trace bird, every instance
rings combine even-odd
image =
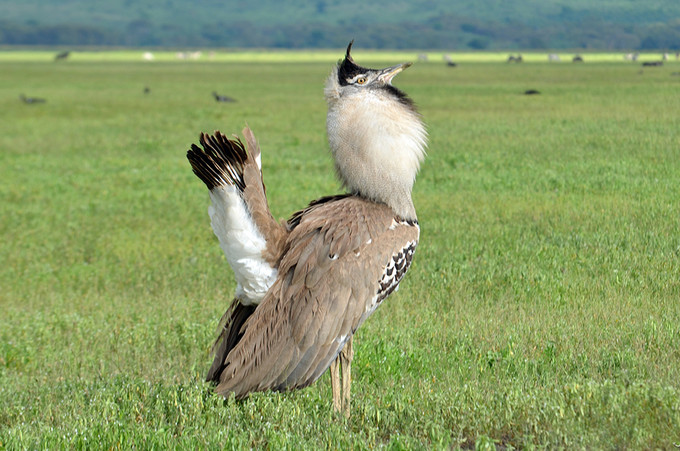
[[[450,55],[447,54],[443,56],[443,57],[448,67],[457,67],[457,63],[454,62],[450,56]]]
[[[46,103],[46,99],[42,98],[34,97],[27,97],[23,94],[20,94],[19,98],[25,103],[28,104]]]
[[[246,145],[235,135],[232,140],[220,132],[199,134],[200,147],[194,143],[186,153],[193,171],[209,189],[211,201],[209,212],[212,228],[236,277],[235,296],[219,323],[218,336],[213,347],[214,360],[205,378],[219,395],[241,399],[256,391],[288,391],[310,386],[330,367],[334,410],[349,418],[353,334],[390,294],[396,291],[410,265],[421,234],[412,197],[412,188],[426,153],[427,133],[423,120],[410,96],[391,84],[394,77],[412,64],[404,63],[381,69],[370,69],[356,64],[351,55],[352,40],[343,58],[333,67],[323,90],[328,106],[326,121],[328,142],[338,178],[346,192],[322,196],[291,215],[288,220],[277,222],[269,211],[263,179],[260,147],[250,127],[242,129]]]
[[[233,98],[228,96],[218,94],[217,92],[213,91],[212,96],[213,94],[213,96],[217,102],[226,102],[228,103],[235,102],[237,101]]]
[[[63,51],[55,55],[55,61],[58,61],[65,60],[69,57],[70,53],[70,51]]]

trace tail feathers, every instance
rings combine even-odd
[[[242,131],[247,147],[237,138],[229,139],[217,130],[213,135],[200,134],[200,143],[203,149],[193,144],[186,154],[195,174],[202,180],[211,192],[212,206],[210,212],[213,229],[218,238],[226,255],[230,259],[231,247],[236,246],[257,247],[256,253],[264,259],[270,267],[274,268],[277,264],[288,233],[285,226],[274,219],[269,209],[261,168],[261,151],[253,132],[246,126]],[[262,275],[246,262],[238,261],[241,257],[234,253],[234,258],[229,261],[235,272],[261,279]],[[229,232],[250,232],[253,239],[239,244],[233,242],[234,238]]]
[[[230,352],[238,343],[243,335],[243,325],[255,310],[256,305],[245,305],[235,298],[231,305],[220,320],[218,328],[219,334],[212,348],[211,352],[214,356],[214,360],[206,376],[206,381],[209,382],[219,383],[221,375],[226,366],[225,361],[227,356]]]
[[[258,143],[251,129],[247,126],[241,131],[244,137],[248,146],[248,149],[251,155],[255,158],[258,167],[261,171],[261,151]]]
[[[219,131],[215,131],[213,135],[201,133],[200,138],[200,143],[203,149],[193,144],[186,154],[195,174],[205,183],[209,190],[218,186],[231,185],[243,192],[246,186],[243,177],[244,166],[248,158],[248,154],[242,142],[237,138],[233,140],[229,139]]]

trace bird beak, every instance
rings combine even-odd
[[[386,84],[391,84],[392,79],[400,72],[407,68],[413,64],[410,62],[405,63],[386,68],[381,70],[378,79],[382,82]]]

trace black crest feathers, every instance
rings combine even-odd
[[[339,84],[343,86],[348,84],[347,79],[353,78],[356,74],[364,73],[370,70],[364,67],[357,65],[354,61],[351,56],[351,50],[353,43],[353,39],[347,47],[346,54],[344,59],[340,61],[338,68],[338,78]]]

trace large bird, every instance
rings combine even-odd
[[[242,399],[252,392],[268,390],[284,391],[305,387],[314,382],[331,366],[334,408],[349,417],[352,349],[352,337],[357,329],[398,286],[409,267],[419,239],[419,227],[411,193],[420,164],[424,158],[427,137],[424,125],[411,99],[403,92],[392,85],[392,78],[411,64],[405,63],[382,69],[369,69],[356,64],[350,54],[351,42],[345,56],[331,72],[324,90],[328,105],[327,134],[337,174],[347,191],[343,194],[319,198],[281,224],[275,221],[268,208],[262,176],[260,149],[250,128],[243,129],[247,149],[238,138],[229,139],[219,132],[200,136],[201,148],[193,144],[187,155],[194,172],[209,187],[212,204],[209,210],[212,228],[234,272],[237,285],[235,297],[220,323],[219,336],[213,348],[214,360],[206,379],[216,384],[215,393]]]

